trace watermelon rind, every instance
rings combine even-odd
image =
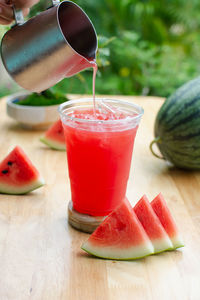
[[[161,253],[165,251],[173,250],[174,248],[172,242],[169,237],[166,237],[166,238],[155,240],[156,239],[152,240],[151,241],[154,247],[154,253]]]
[[[175,249],[179,248],[184,247],[184,244],[182,239],[179,235],[175,235],[177,236],[171,237],[171,241],[173,245],[173,249]]]
[[[151,243],[147,244],[147,243],[144,245],[131,247],[127,249],[120,248],[116,249],[115,247],[105,247],[105,246],[101,248],[100,247],[96,247],[93,245],[88,241],[87,241],[82,245],[81,249],[87,252],[87,253],[101,258],[115,260],[134,260],[142,258],[150,255],[154,253],[153,247]]]
[[[52,149],[54,150],[65,151],[66,151],[66,145],[64,144],[62,144],[56,141],[54,141],[46,137],[41,137],[40,140],[42,142]]]
[[[19,195],[26,194],[43,186],[45,183],[43,178],[39,178],[27,184],[23,184],[22,186],[17,186],[9,185],[4,183],[0,183],[0,193],[3,194]]]

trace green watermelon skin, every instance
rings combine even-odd
[[[155,197],[151,203],[151,205],[154,211],[158,217],[165,230],[170,238],[173,245],[173,249],[176,249],[184,246],[183,240],[182,239],[179,233],[177,226],[173,217],[172,216],[172,215],[162,194],[160,193]]]
[[[66,145],[65,141],[64,132],[61,120],[58,120],[47,130],[44,136],[40,138],[40,141],[47,145],[49,147],[54,150],[65,151],[66,151]]]
[[[155,122],[154,132],[158,147],[163,156],[163,158],[180,168],[187,169],[200,169],[200,77],[192,80],[181,87],[170,97],[164,102],[157,115]]]
[[[129,260],[141,258],[154,253],[154,248],[144,229],[140,223],[131,206],[126,198],[123,203],[107,217],[97,229],[93,233],[85,243],[83,243],[82,248],[85,251],[95,256],[108,259],[123,260]]]
[[[0,164],[0,193],[5,194],[13,194],[17,195],[24,194],[28,193],[44,185],[44,181],[41,177],[38,171],[24,152],[19,146],[16,146],[4,159]]]
[[[173,245],[168,235],[162,225],[159,219],[155,213],[151,205],[148,200],[146,195],[144,195],[137,203],[134,208],[134,210],[139,220],[143,226],[154,247],[154,251],[155,253],[159,253],[168,250],[173,249]]]

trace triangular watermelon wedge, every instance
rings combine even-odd
[[[41,143],[42,142],[51,148],[55,150],[65,151],[66,150],[66,146],[65,141],[64,132],[61,120],[58,120],[47,130],[44,136],[40,138]]]
[[[151,203],[151,205],[154,211],[158,217],[161,223],[168,235],[171,240],[174,249],[185,246],[184,245],[182,239],[179,234],[177,226],[165,201],[164,198],[161,193],[157,195]]]
[[[36,189],[44,185],[44,180],[41,178],[39,173],[30,160],[24,152],[19,146],[16,146],[5,158],[0,164],[0,193],[9,194],[24,194]]]
[[[91,254],[98,257],[110,259],[123,260],[128,260],[141,258],[154,253],[154,248],[144,229],[140,223],[130,204],[126,198],[119,207],[111,213],[109,215],[99,226],[82,246],[82,249]]]
[[[137,203],[134,208],[134,210],[139,220],[143,226],[154,247],[154,252],[157,253],[171,249],[173,249],[173,246],[171,241],[165,230],[162,225],[159,219],[155,213],[148,200],[146,195],[144,195]]]

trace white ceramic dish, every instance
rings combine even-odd
[[[58,106],[60,105],[42,106],[30,106],[18,105],[14,103],[18,101],[21,99],[25,98],[30,93],[26,92],[20,92],[22,93],[17,93],[7,97],[7,112],[8,116],[12,118],[18,122],[23,128],[30,129],[39,130],[46,129],[54,122],[59,119]]]

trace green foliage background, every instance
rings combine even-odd
[[[81,6],[91,19],[97,31],[99,42],[99,49],[97,55],[97,59],[99,67],[98,75],[96,83],[96,91],[100,94],[123,94],[128,95],[139,94],[148,95],[167,96],[173,92],[176,88],[185,82],[199,75],[200,71],[200,0],[148,0],[76,0],[74,2]],[[68,93],[92,93],[92,72],[89,70],[80,73],[79,75],[64,80],[53,88]],[[32,9],[31,14],[33,15],[47,6],[49,1],[42,1]]]

